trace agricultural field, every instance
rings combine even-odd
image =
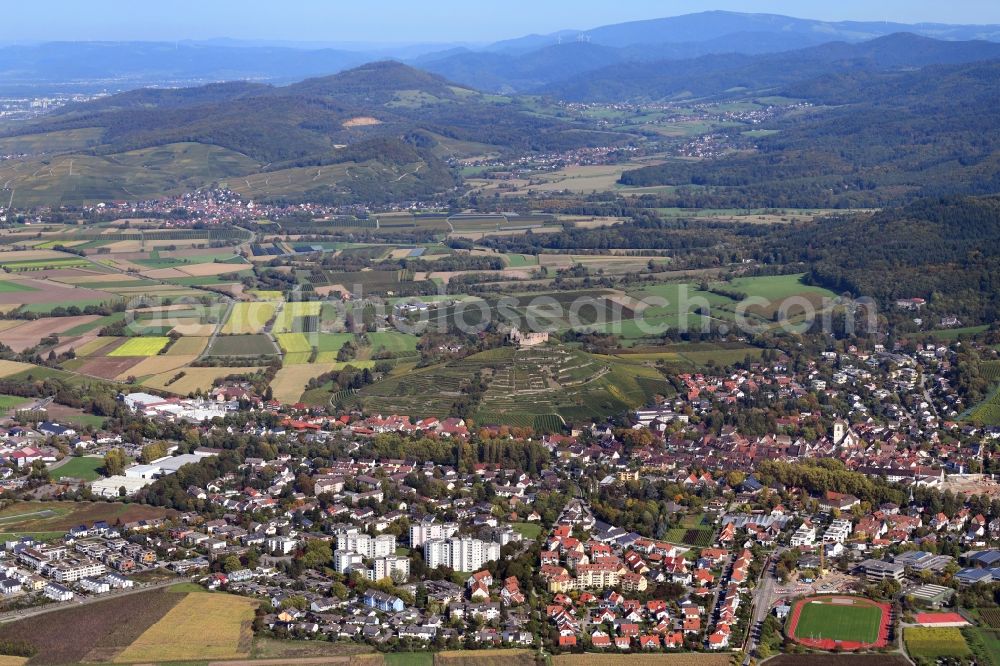
[[[304,364],[286,365],[279,370],[271,384],[274,397],[284,403],[293,404],[299,401],[306,389],[306,385],[310,380],[334,369],[334,363],[314,363],[310,364]]]
[[[767,660],[768,666],[911,666],[911,662],[903,656],[898,654],[829,654],[810,653],[806,654],[783,654],[777,655]]]
[[[234,305],[229,318],[220,332],[225,335],[236,334],[251,334],[260,333],[268,322],[275,314],[277,304],[270,302],[239,302]]]
[[[986,425],[1000,425],[1000,387],[998,387],[984,400],[969,411],[967,415],[966,420],[979,423]]]
[[[322,302],[289,302],[282,305],[273,325],[272,329],[275,334],[296,332],[296,327],[300,333],[303,329],[302,324],[298,320],[309,317],[319,317],[322,306]]]
[[[31,402],[30,398],[0,394],[0,413],[8,411],[26,403]]]
[[[160,661],[180,661],[198,659],[244,658],[249,656],[253,638],[251,624],[258,601],[233,595],[205,593],[190,593],[139,636],[114,658],[114,663],[130,663]]]
[[[971,652],[961,630],[956,627],[943,628],[915,627],[906,627],[903,633],[903,639],[908,653],[913,657],[934,660],[945,658],[964,658],[970,656]]]
[[[173,370],[150,377],[143,382],[143,386],[164,391],[175,394],[184,395],[199,391],[209,391],[216,382],[224,379],[229,376],[242,376],[256,373],[262,369],[258,366],[224,367],[189,367],[179,370]],[[183,376],[177,378],[177,375],[182,372]]]
[[[166,353],[167,356],[196,356],[202,353],[208,344],[209,338],[202,336],[184,336],[177,340]]]
[[[586,654],[569,654],[555,655],[551,657],[553,666],[729,666],[732,660],[731,656],[726,654],[691,653],[673,654],[666,653],[654,654],[617,654],[590,653]]]
[[[268,336],[262,334],[251,335],[217,336],[207,351],[207,356],[246,356],[250,357],[274,355],[278,352]]]
[[[383,351],[398,355],[403,355],[416,352],[418,339],[416,336],[398,332],[378,332],[366,334],[369,344],[374,352]]]
[[[0,378],[5,378],[18,374],[36,367],[32,364],[14,361],[4,360],[0,359]]]
[[[995,629],[1000,629],[1000,608],[982,608],[976,610],[981,620],[989,627]]]
[[[1000,631],[979,627],[964,627],[962,632],[971,651],[985,666],[1000,666]]]
[[[86,662],[110,662],[148,629],[184,600],[186,595],[160,590],[154,590],[96,602],[85,606],[71,606],[35,617],[0,625],[0,640],[14,640],[23,641],[37,648],[38,652],[29,662],[31,666],[50,666]],[[72,627],[72,640],[67,640],[67,627]]]
[[[458,650],[438,652],[433,654],[433,666],[540,666],[545,662],[536,652],[524,649],[485,649],[483,650]]]
[[[307,353],[311,351],[312,347],[308,338],[305,333],[279,333],[275,335],[281,350],[287,354],[302,353]]]
[[[448,414],[452,404],[461,397],[461,386],[478,375],[487,380],[488,387],[473,418],[475,424],[529,427],[546,432],[561,430],[566,421],[617,413],[649,402],[655,394],[668,393],[668,386],[658,371],[642,364],[611,357],[600,357],[552,345],[521,350],[508,347],[490,350],[456,361],[399,374],[393,373],[381,381],[360,390],[359,397],[363,406],[372,412],[443,416]]]
[[[137,520],[172,515],[169,510],[143,505],[100,502],[54,502],[16,501],[0,510],[0,539],[10,539],[17,535],[29,535],[41,539],[49,539],[63,536],[69,529],[82,523],[92,523],[99,520],[105,520],[112,524]]]
[[[107,356],[114,357],[123,357],[136,356],[147,357],[157,355],[171,340],[167,337],[154,336],[154,337],[131,338],[119,347],[109,352]]]

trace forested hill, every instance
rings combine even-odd
[[[103,131],[92,150],[103,155],[179,142],[199,142],[233,150],[264,163],[313,163],[318,156],[330,154],[336,145],[349,145],[366,138],[399,136],[422,129],[457,139],[506,148],[566,149],[583,145],[601,145],[615,139],[606,133],[586,131],[572,123],[542,118],[522,111],[515,105],[495,102],[476,91],[452,84],[437,76],[394,62],[377,62],[331,76],[312,79],[284,87],[240,83],[212,85],[186,89],[134,91],[83,104],[68,106],[63,112],[18,126],[10,135],[23,135],[82,128],[99,128]]]
[[[947,42],[907,33],[900,33],[857,44],[834,42],[803,49],[763,55],[717,54],[686,60],[664,60],[648,62],[629,61],[592,71],[540,88],[539,92],[565,100],[609,102],[628,100],[657,100],[684,97],[718,96],[736,89],[774,92],[775,88],[822,76],[914,68],[935,64],[958,64],[1000,58],[1000,44],[983,41]]]
[[[713,196],[715,205],[745,207],[879,207],[904,203],[918,196],[957,194],[988,194],[1000,192],[1000,137],[995,130],[1000,120],[996,83],[1000,78],[1000,60],[962,65],[936,66],[908,72],[857,73],[826,78],[786,89],[791,94],[825,95],[825,104],[838,105],[771,126],[777,133],[754,140],[754,150],[712,160],[675,162],[624,172],[620,182],[631,186],[696,186],[699,196]]]
[[[514,100],[493,98],[397,62],[376,62],[345,72],[281,87],[249,83],[232,83],[166,90],[137,90],[82,104],[70,105],[60,112],[12,126],[6,136],[24,137],[23,143],[44,147],[52,136],[69,135],[86,138],[79,147],[59,149],[61,159],[73,158],[79,171],[83,165],[98,176],[84,189],[71,179],[72,170],[40,169],[51,155],[35,153],[36,166],[25,168],[14,181],[20,198],[38,204],[50,204],[49,193],[58,193],[58,202],[68,204],[138,196],[154,196],[238,179],[257,198],[360,203],[430,198],[452,189],[457,183],[444,161],[445,156],[490,152],[559,150],[629,141],[628,135],[596,130],[580,121],[539,116]],[[124,163],[156,166],[137,175],[120,167]],[[259,180],[246,177],[264,172],[270,175]],[[202,151],[197,159],[190,157],[192,150]]]
[[[922,199],[902,208],[886,210],[878,213],[823,221],[783,232],[770,240],[771,248],[786,260],[806,262],[811,265],[810,280],[836,291],[875,298],[883,309],[890,307],[895,299],[917,297],[928,299],[930,311],[939,315],[954,314],[967,323],[1000,320],[1000,304],[995,297],[1000,291],[1000,196]]]

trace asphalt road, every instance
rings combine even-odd
[[[776,562],[780,553],[780,549],[770,555],[765,565],[759,582],[754,592],[753,599],[753,608],[746,646],[744,664],[749,664],[751,658],[755,655],[762,625],[770,610],[775,597],[774,588],[777,581],[774,574]]]

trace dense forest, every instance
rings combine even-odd
[[[995,82],[1000,76],[1000,62],[929,67],[915,72],[875,74],[865,71],[826,76],[819,80],[788,87],[787,94],[816,99],[818,103],[839,106],[816,111],[773,125],[777,133],[757,139],[754,149],[715,160],[669,162],[622,173],[621,184],[633,186],[675,185],[702,188],[722,203],[739,206],[753,200],[758,207],[873,207],[900,203],[919,195],[984,194],[1000,191],[1000,138],[994,130],[1000,120],[1000,109],[996,105]]]
[[[965,323],[1000,320],[1000,308],[995,295],[1000,292],[1000,196],[979,198],[961,197],[920,200],[903,208],[890,209],[874,214],[846,216],[777,232],[757,257],[763,260],[807,262],[811,267],[807,279],[836,291],[875,298],[885,307],[895,299],[917,297],[927,298],[929,309],[961,317]]]

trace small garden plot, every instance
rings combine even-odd
[[[170,341],[169,337],[161,336],[155,336],[153,337],[143,337],[131,338],[122,345],[108,353],[108,357],[121,357],[134,356],[145,357],[157,355]]]

